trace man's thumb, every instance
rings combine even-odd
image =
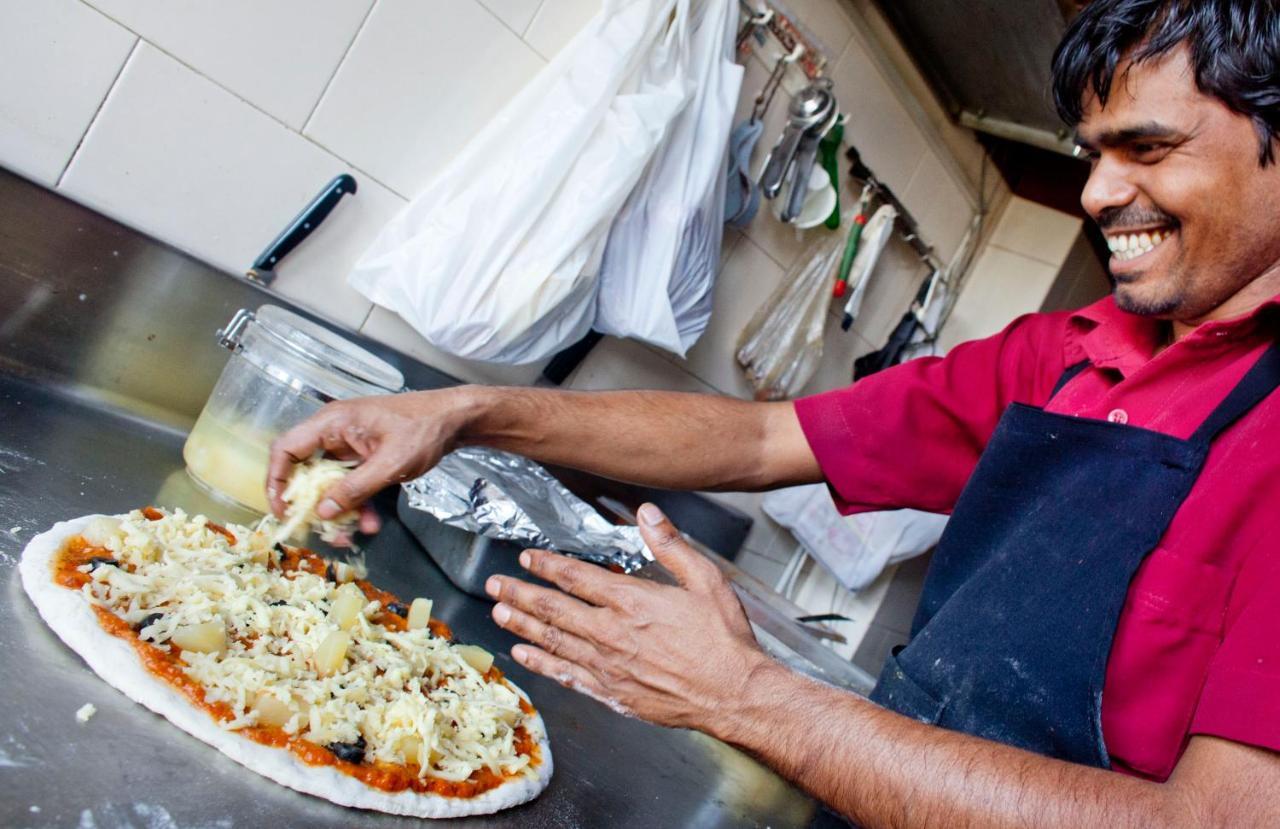
[[[674,575],[681,584],[687,587],[702,581],[705,575],[704,568],[714,566],[688,545],[678,530],[655,504],[647,503],[640,507],[637,515],[641,536],[659,563]]]

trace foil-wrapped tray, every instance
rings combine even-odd
[[[588,504],[573,494],[542,466],[522,456],[489,448],[467,447],[452,452],[424,475],[402,485],[401,513],[416,511],[424,513],[442,524],[497,541],[508,542],[519,547],[550,549],[631,573],[653,560],[636,527],[613,525]]]

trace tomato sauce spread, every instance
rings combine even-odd
[[[339,759],[331,750],[272,726],[240,728],[239,733],[260,744],[288,750],[308,765],[331,766],[373,788],[389,792],[409,790],[449,797],[470,798],[497,787],[517,775],[503,776],[482,767],[462,782],[418,777],[419,766],[374,762],[354,763]],[[182,671],[181,648],[169,641],[167,650],[142,639],[127,622],[101,606],[93,606],[101,627],[110,634],[129,641],[148,671],[181,692],[191,703],[223,723],[234,719],[234,711],[225,703],[210,703],[205,698],[205,688]],[[54,582],[77,591],[90,580],[90,575],[77,569],[93,560],[110,557],[110,550],[92,546],[81,536],[70,539],[54,562]],[[273,565],[286,572],[306,571],[319,575],[326,573],[326,561],[310,550],[280,545],[280,563]],[[529,757],[532,767],[540,764],[540,747],[523,724],[515,729],[515,753]],[[362,579],[355,581],[369,599],[381,601],[384,607],[400,599]],[[407,622],[401,617],[384,609],[373,621],[393,630],[406,630]],[[433,635],[451,640],[453,632],[445,622],[432,618],[428,625]],[[485,681],[507,683],[496,664],[485,675]],[[149,520],[157,520],[164,515],[149,507],[142,511]],[[536,711],[522,696],[519,707],[530,716]],[[208,527],[229,537],[234,542],[233,534],[211,523]]]

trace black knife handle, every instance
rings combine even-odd
[[[271,271],[295,248],[313,232],[347,193],[354,194],[357,189],[356,179],[345,173],[335,177],[290,223],[280,235],[264,250],[253,264],[253,270]]]

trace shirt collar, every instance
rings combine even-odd
[[[1162,321],[1123,311],[1117,307],[1111,295],[1071,314],[1068,339],[1069,363],[1087,358],[1095,366],[1118,369],[1125,376],[1130,375],[1153,357],[1163,342],[1165,329]],[[1276,295],[1246,314],[1233,318],[1203,323],[1175,345],[1193,347],[1202,344],[1224,345],[1248,339],[1262,327],[1262,322],[1275,320],[1280,314],[1280,295]]]

